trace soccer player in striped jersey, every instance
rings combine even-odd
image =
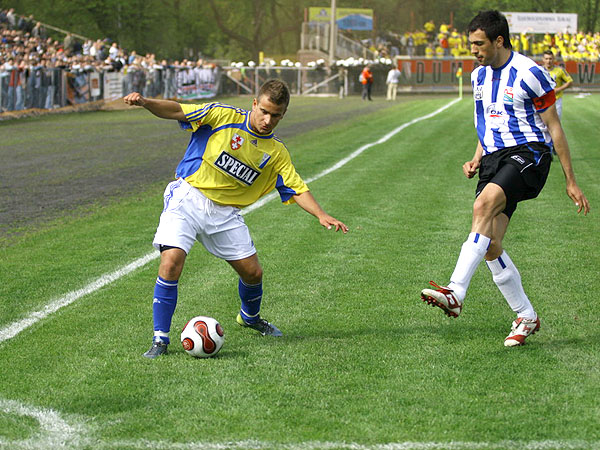
[[[348,226],[326,213],[317,202],[293,166],[287,148],[272,132],[286,112],[290,97],[288,86],[280,80],[269,80],[262,85],[250,111],[215,102],[196,105],[181,104],[173,101],[143,98],[139,93],[132,93],[124,97],[125,103],[144,107],[159,118],[178,120],[182,128],[191,131],[191,138],[184,156],[176,170],[176,179],[167,186],[164,196],[164,206],[153,244],[161,253],[153,304],[154,335],[152,347],[143,355],[148,358],[155,358],[167,352],[169,333],[177,301],[178,282],[187,256],[196,240],[200,241],[210,253],[228,262],[239,276],[238,287],[241,305],[237,320],[240,325],[254,329],[263,335],[282,336],[281,331],[259,315],[263,291],[262,281],[263,271],[248,229],[239,210],[253,203],[275,188],[285,204],[295,203],[318,219],[323,227],[347,233]]]
[[[503,345],[511,347],[524,344],[526,338],[540,329],[540,320],[522,286],[519,271],[502,246],[502,241],[518,202],[537,197],[545,182],[550,168],[552,147],[557,152],[566,181],[566,191],[580,213],[588,214],[590,208],[589,202],[577,184],[572,166],[569,147],[556,111],[554,83],[546,71],[529,58],[512,51],[507,19],[499,11],[482,11],[472,20],[468,29],[471,51],[480,65],[474,69],[471,76],[474,100],[474,119],[478,140],[474,156],[462,166],[466,178],[473,178],[479,170],[479,177],[473,211],[471,232],[462,247],[454,270],[446,287],[430,282],[434,289],[424,289],[421,294],[422,300],[441,309],[449,316],[456,317],[460,314],[470,281],[480,262],[485,259],[494,281],[517,317]]]

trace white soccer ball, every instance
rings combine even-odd
[[[205,358],[215,356],[219,351],[223,345],[224,341],[224,334],[223,329],[218,321],[213,318],[205,316],[196,316],[188,321],[184,327],[181,334],[181,339],[182,345],[185,351],[192,356],[200,358]]]

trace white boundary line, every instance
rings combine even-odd
[[[495,443],[462,441],[444,442],[402,442],[367,445],[351,442],[311,441],[300,443],[279,443],[264,441],[250,440],[234,442],[204,442],[172,443],[165,441],[157,441],[139,440],[137,441],[118,441],[102,443],[98,443],[96,448],[114,448],[110,446],[137,449],[212,450],[269,450],[273,449],[286,450],[504,450],[509,449],[536,450],[598,450],[600,443],[582,440],[564,441],[549,440],[545,441],[522,441],[506,440]]]
[[[26,440],[7,440],[0,435],[0,448],[23,449],[40,449],[63,448],[71,448],[78,445],[81,441],[80,436],[84,435],[87,431],[83,425],[79,424],[68,424],[56,411],[49,409],[33,408],[12,400],[0,399],[0,412],[22,416],[32,417],[39,423],[39,431]]]
[[[156,250],[115,271],[102,276],[83,288],[69,293],[62,297],[49,303],[41,310],[32,313],[22,320],[15,322],[0,330],[0,344],[16,336],[21,332],[60,309],[69,305],[84,296],[92,293],[132,272],[160,256]],[[461,100],[457,98],[431,113],[414,119],[396,128],[376,141],[364,145],[329,168],[306,180],[307,183],[317,180],[345,165],[373,146],[384,143],[406,128],[421,121],[429,119],[441,113]],[[277,193],[273,192],[242,210],[242,214],[247,214],[261,207],[276,197]]]
[[[104,275],[81,289],[68,293],[63,297],[48,304],[41,310],[32,313],[27,317],[8,326],[0,330],[0,344],[5,341],[14,337],[24,330],[62,308],[69,305],[84,296],[94,292],[132,272],[158,257],[159,251],[154,251],[111,273]]]
[[[453,441],[449,442],[402,442],[366,445],[352,442],[312,441],[297,443],[283,443],[255,440],[246,440],[223,442],[207,442],[197,441],[179,443],[161,440],[157,441],[143,439],[129,440],[99,441],[95,434],[96,426],[88,420],[83,421],[66,420],[54,410],[31,407],[16,401],[0,399],[0,413],[19,415],[33,418],[39,423],[39,431],[34,433],[26,440],[11,440],[0,437],[0,448],[22,449],[27,450],[32,449],[79,448],[112,449],[116,448],[139,449],[210,450],[267,450],[275,448],[283,450],[490,450],[519,448],[525,450],[600,450],[600,441],[572,440],[559,440],[525,441],[505,440],[494,443],[484,442]]]
[[[23,440],[11,440],[0,437],[0,448],[22,449],[27,450],[32,449],[79,448],[112,449],[116,448],[139,449],[210,450],[243,450],[247,449],[260,450],[267,450],[275,448],[283,450],[490,450],[518,448],[525,450],[600,450],[600,442],[581,440],[560,440],[526,441],[505,440],[494,443],[486,442],[453,441],[449,442],[416,442],[412,441],[366,445],[353,442],[311,441],[296,443],[284,443],[255,440],[247,440],[223,442],[207,442],[197,441],[179,443],[161,440],[157,441],[143,439],[129,440],[99,441],[94,431],[98,428],[92,423],[85,421],[66,420],[54,410],[31,407],[16,401],[0,399],[0,413],[31,417],[38,421],[39,431],[32,433],[31,437]]]

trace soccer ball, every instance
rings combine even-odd
[[[205,316],[196,316],[188,321],[184,327],[181,334],[181,339],[182,345],[185,351],[192,356],[200,358],[205,358],[215,356],[219,351],[223,345],[224,341],[224,334],[223,329],[218,321],[213,318]]]

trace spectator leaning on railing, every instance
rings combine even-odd
[[[105,40],[89,41],[82,43],[68,33],[62,43],[47,37],[41,22],[35,22],[33,16],[17,18],[13,10],[1,10],[0,15],[0,89],[1,111],[38,107],[51,108],[55,106],[54,95],[61,79],[56,71],[60,69],[74,73],[94,71],[120,71],[127,65],[128,55],[115,43],[111,45],[109,50]],[[144,57],[139,62],[146,64]]]

